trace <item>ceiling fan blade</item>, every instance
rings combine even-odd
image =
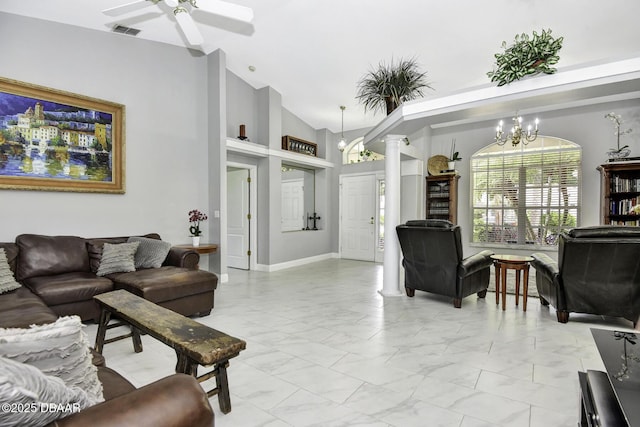
[[[194,21],[186,9],[179,7],[174,10],[174,14],[179,25],[185,37],[190,45],[194,46],[198,46],[202,44],[204,40]]]
[[[119,16],[131,12],[142,9],[155,4],[153,1],[147,0],[136,0],[136,1],[118,6],[103,10],[102,13],[109,16]]]
[[[208,13],[219,15],[228,18],[249,23],[253,20],[253,11],[251,8],[219,0],[192,0],[190,3],[199,10]]]

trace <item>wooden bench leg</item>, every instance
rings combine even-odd
[[[176,350],[177,360],[175,371],[177,373],[182,373],[193,376],[197,379],[197,370],[198,364],[189,359],[190,358]]]
[[[227,360],[218,364],[216,368],[216,387],[218,391],[218,395],[219,405],[221,410],[225,415],[231,411],[231,406],[227,372],[226,370],[229,364]]]
[[[104,347],[104,343],[106,335],[107,326],[110,320],[111,314],[109,311],[103,308],[101,310],[99,323],[95,342],[94,349],[98,354],[102,354],[103,349]]]
[[[199,382],[203,382],[215,376],[216,386],[214,389],[207,391],[208,398],[217,394],[220,408],[225,415],[231,411],[231,406],[227,370],[229,364],[228,360],[221,361],[215,364],[213,370],[200,376],[197,375],[198,364],[192,360],[187,356],[176,351],[177,357],[176,372],[190,375],[197,379]]]
[[[140,331],[136,328],[132,326],[131,325],[132,339],[135,353],[139,353],[143,351],[143,349],[140,335]]]

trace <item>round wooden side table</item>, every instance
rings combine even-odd
[[[523,270],[523,311],[526,311],[527,306],[528,286],[528,282],[530,262],[534,259],[529,256],[525,256],[501,254],[495,254],[490,256],[494,263],[496,287],[496,303],[498,306],[500,293],[502,293],[502,310],[505,310],[506,304],[506,273],[508,269],[515,270],[516,283],[515,284],[515,289],[516,307],[519,303],[520,273]]]
[[[194,246],[190,244],[174,245],[177,247],[194,250],[201,255],[206,255],[217,252],[218,246],[217,244],[207,244],[205,243],[198,246]],[[197,267],[199,269],[199,263]]]

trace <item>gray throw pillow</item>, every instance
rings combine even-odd
[[[139,242],[133,242],[129,243],[115,244],[104,243],[99,267],[96,273],[97,276],[103,276],[114,273],[135,271],[135,261],[134,263],[135,254],[139,245]]]
[[[46,375],[36,367],[0,357],[0,401],[3,409],[0,413],[0,426],[44,426],[59,418],[63,418],[92,405],[87,393],[77,386],[68,387],[60,378]]]
[[[171,248],[171,243],[156,239],[133,236],[128,238],[128,242],[139,242],[138,248],[135,254],[135,269],[146,268],[160,268]]]
[[[21,285],[15,281],[14,275],[10,268],[6,254],[4,248],[0,248],[0,294],[12,291],[13,290],[18,289]]]

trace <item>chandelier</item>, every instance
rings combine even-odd
[[[535,140],[538,134],[538,126],[539,120],[535,118],[535,128],[532,129],[532,125],[528,125],[525,133],[522,127],[522,117],[517,115],[516,111],[516,115],[512,118],[513,126],[510,132],[505,135],[503,128],[503,123],[501,120],[496,130],[495,142],[501,146],[510,141],[515,148],[521,141],[525,145]]]
[[[347,145],[346,141],[344,137],[344,110],[347,108],[344,106],[339,106],[340,110],[341,108],[342,116],[341,137],[338,143],[338,147],[339,151],[343,152],[345,149]]]

